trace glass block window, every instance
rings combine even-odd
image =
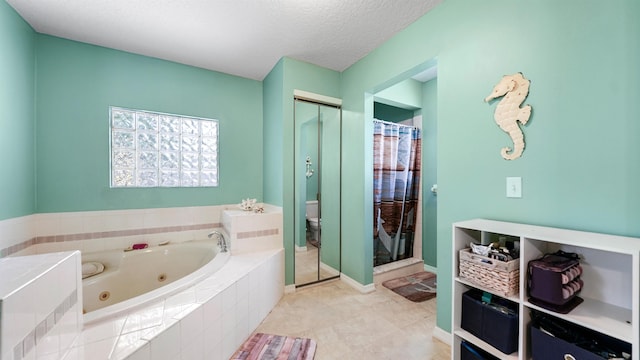
[[[111,188],[140,187],[210,187],[218,185],[218,120],[199,118],[114,107],[110,107],[110,122]]]

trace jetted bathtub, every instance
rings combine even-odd
[[[230,252],[219,252],[216,239],[208,239],[154,246],[140,249],[112,250],[82,254],[83,272],[83,301],[84,323],[88,324],[129,310],[148,303],[165,298],[194,284],[218,270],[229,260]]]

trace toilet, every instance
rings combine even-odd
[[[318,200],[306,201],[306,216],[308,228],[311,232],[312,240],[317,242],[319,240],[320,220],[318,216]]]

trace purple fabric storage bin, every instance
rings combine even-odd
[[[579,261],[576,257],[571,257],[572,254],[560,253],[562,255],[554,254],[548,254],[541,258],[529,262],[528,267],[528,288],[531,302],[542,307],[561,313],[567,313],[583,301],[578,296],[584,284],[581,279],[582,271]]]

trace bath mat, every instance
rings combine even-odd
[[[421,272],[382,282],[383,286],[389,289],[413,302],[422,302],[436,297],[437,291],[436,274],[424,271]]]
[[[256,333],[249,338],[236,352],[230,360],[310,360],[314,358],[316,347],[316,341],[306,338],[290,337],[260,333]]]

